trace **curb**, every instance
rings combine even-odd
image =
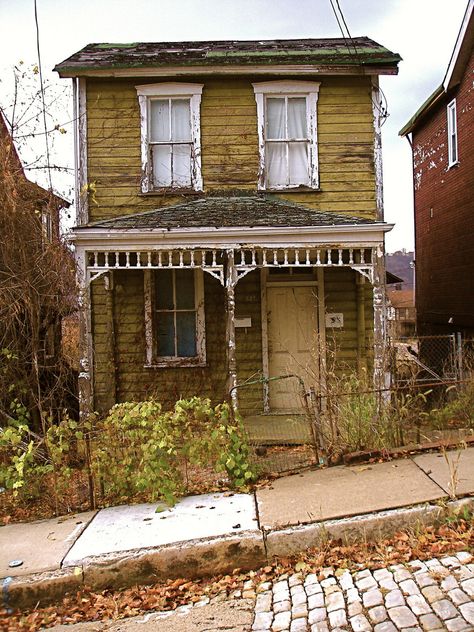
[[[40,604],[45,605],[59,600],[68,592],[79,590],[85,586],[93,589],[122,588],[182,577],[194,578],[229,573],[235,569],[250,570],[258,568],[277,556],[290,556],[309,548],[327,543],[329,539],[340,539],[347,543],[390,536],[401,529],[437,523],[449,515],[460,513],[464,510],[474,511],[474,497],[467,497],[459,500],[441,501],[436,504],[424,504],[339,519],[294,526],[279,530],[242,532],[239,536],[232,535],[203,540],[188,541],[160,547],[136,550],[83,559],[80,566],[63,567],[59,570],[3,579],[3,602],[5,607],[24,609]]]

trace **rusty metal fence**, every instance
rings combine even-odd
[[[464,373],[467,369],[466,364],[468,357],[466,350],[467,341],[464,341],[459,333],[449,335],[423,336],[404,338],[391,338],[391,366],[392,382],[396,384],[418,383],[438,381],[443,382],[451,380],[461,380]]]
[[[373,449],[384,450],[420,442],[459,441],[474,432],[474,341],[462,339],[460,335],[401,338],[391,341],[389,357],[390,382],[386,389],[374,390],[369,376],[351,375],[327,379],[324,392],[314,388],[307,388],[297,376],[279,376],[268,379],[260,378],[237,387],[244,389],[254,384],[286,379],[299,380],[302,404],[300,410],[289,413],[257,414],[244,417],[244,423],[254,455],[255,463],[262,473],[281,473],[319,464],[338,463],[347,453]]]

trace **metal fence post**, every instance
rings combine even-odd
[[[456,337],[457,343],[457,347],[456,352],[457,360],[458,378],[461,383],[463,380],[463,347],[462,336],[461,332],[457,332]],[[461,386],[462,389],[462,383]]]

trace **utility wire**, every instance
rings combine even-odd
[[[362,67],[362,62],[358,51],[349,29],[341,7],[339,0],[334,0],[337,6],[337,12],[333,0],[329,0],[334,14],[343,38],[350,55],[354,57],[348,42],[349,40],[351,42],[355,55],[355,59],[358,65]],[[381,97],[382,103],[373,102],[373,104],[380,114],[381,120],[381,125],[383,125],[388,116],[388,106],[386,97],[380,86],[378,86],[378,91]],[[346,31],[345,33],[341,23],[341,19]]]
[[[47,170],[49,183],[49,188],[51,192],[53,191],[51,174],[50,157],[48,133],[47,127],[46,114],[45,94],[42,70],[40,47],[40,39],[37,6],[37,0],[34,0],[34,11],[36,30],[36,39],[38,62],[38,66],[40,82],[40,88],[42,100],[42,109],[45,138],[46,154]]]

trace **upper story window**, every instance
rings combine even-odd
[[[170,189],[185,189],[202,190],[200,131],[200,104],[203,85],[199,84],[171,83],[150,84],[136,87],[139,101],[141,117],[142,175],[142,192],[149,192]]]
[[[455,99],[454,99],[447,105],[447,124],[448,146],[448,167],[452,166],[458,162],[458,154],[457,131],[456,101]]]
[[[276,81],[276,82],[253,83],[257,107],[260,161],[259,182],[259,189],[288,189],[304,186],[314,188],[319,187],[317,140],[317,103],[319,88],[319,82],[297,81]]]

